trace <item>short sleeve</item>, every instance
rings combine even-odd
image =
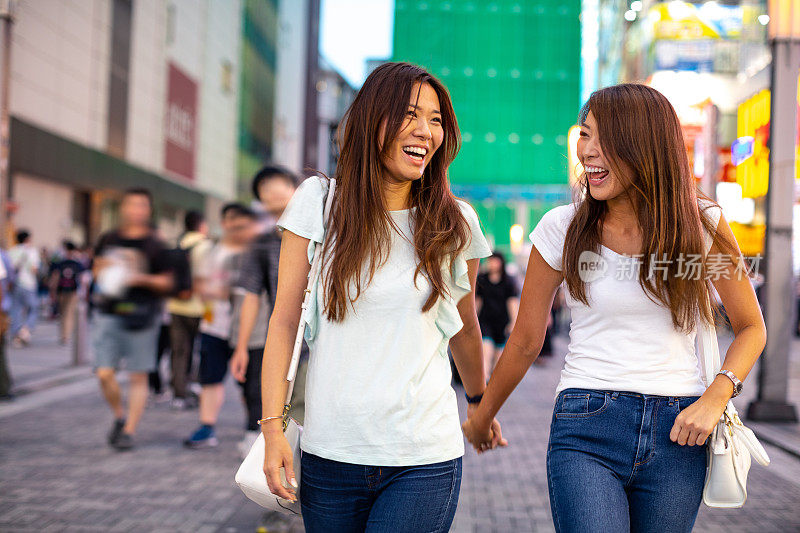
[[[552,209],[545,213],[530,235],[531,241],[547,263],[554,269],[560,271],[562,270],[562,259],[565,236],[575,208],[572,204],[567,204]]]
[[[259,244],[257,240],[244,252],[241,258],[241,267],[239,277],[236,284],[247,292],[255,294],[260,294],[266,289],[264,281],[266,279],[266,275],[259,260],[257,247]]]
[[[101,257],[104,253],[108,244],[110,237],[111,233],[104,233],[99,239],[94,249],[94,257]]]
[[[299,236],[320,244],[323,240],[325,231],[323,218],[324,207],[328,186],[327,181],[319,177],[312,177],[307,179],[298,187],[284,212],[277,223],[278,228],[289,231]]]
[[[484,287],[485,279],[484,274],[479,274],[476,281],[476,289],[475,293],[477,297],[483,297],[485,294],[485,285]]]
[[[198,274],[194,277],[203,277],[203,273],[206,269],[204,265],[208,264],[208,260],[210,257],[210,252],[213,246],[212,240],[204,239],[193,247],[190,252],[191,264],[192,273],[193,272]]]
[[[492,252],[480,226],[478,217],[474,209],[466,202],[459,200],[459,206],[468,223],[471,235],[469,244],[463,253],[465,260],[488,257]]]
[[[711,201],[699,198],[698,203],[701,213],[705,213],[711,220],[715,228],[715,233],[722,216],[722,211],[719,205]],[[705,253],[708,254],[713,244],[713,239],[714,235],[707,233],[704,228],[704,233]]]
[[[162,241],[154,237],[152,238],[149,246],[146,245],[149,251],[147,252],[151,263],[151,272],[155,274],[159,274],[172,271],[173,267],[170,260],[168,248],[166,246]]]
[[[29,257],[32,264],[36,269],[40,269],[42,266],[42,262],[41,257],[38,252],[37,250],[33,249],[29,251]]]

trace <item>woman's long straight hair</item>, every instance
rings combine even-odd
[[[596,120],[600,144],[608,164],[617,176],[630,182],[627,192],[635,208],[642,237],[642,257],[639,274],[639,282],[648,298],[669,308],[675,328],[688,332],[695,328],[697,316],[710,323],[713,319],[714,303],[707,305],[710,285],[707,279],[707,258],[703,258],[700,270],[686,277],[687,258],[701,258],[704,253],[703,229],[715,236],[714,241],[725,256],[726,264],[741,266],[741,255],[736,244],[716,234],[716,227],[710,216],[698,207],[698,192],[690,167],[679,120],[671,104],[660,92],[643,84],[622,84],[601,89],[593,93],[581,111],[579,123],[584,122],[590,110]],[[579,256],[583,250],[599,253],[603,221],[607,211],[606,202],[594,199],[590,193],[585,173],[579,182],[584,193],[566,234],[564,250],[564,275],[571,296],[589,306],[585,283],[579,275]],[[659,264],[654,268],[654,258]]]
[[[419,93],[422,84],[430,85],[438,96],[444,132],[443,141],[425,169],[421,178],[412,183],[410,195],[414,233],[413,242],[419,262],[414,276],[423,275],[429,282],[433,290],[421,310],[429,311],[438,298],[447,293],[443,267],[451,268],[455,257],[468,245],[470,232],[468,224],[449,188],[447,169],[459,151],[460,135],[450,97],[443,84],[423,68],[407,63],[392,62],[382,65],[370,74],[348,110],[338,128],[339,159],[335,175],[337,184],[324,254],[329,265],[324,279],[326,316],[330,321],[344,320],[348,306],[354,303],[388,255],[394,226],[385,202],[385,169],[382,161],[389,151],[393,141],[408,119],[407,114],[410,103]]]

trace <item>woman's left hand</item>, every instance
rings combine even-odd
[[[704,444],[718,423],[725,410],[728,399],[715,397],[710,398],[703,395],[695,402],[678,414],[670,433],[670,439],[682,446],[687,445],[692,446],[696,445],[700,446]]]

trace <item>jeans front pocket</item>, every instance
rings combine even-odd
[[[687,396],[683,397],[679,397],[678,400],[679,411],[682,411],[697,401],[701,397],[697,396]]]
[[[556,404],[555,416],[560,419],[565,418],[587,418],[598,414],[602,412],[607,408],[609,401],[608,394],[601,391],[571,389],[567,389],[561,393],[557,399]]]

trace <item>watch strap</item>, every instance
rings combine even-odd
[[[723,375],[730,379],[733,384],[734,388],[732,397],[736,397],[741,393],[743,388],[743,384],[733,372],[729,370],[720,370],[716,375]]]

